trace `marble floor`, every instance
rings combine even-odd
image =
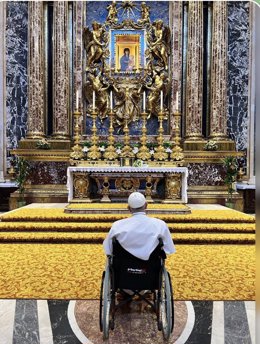
[[[0,300],[0,344],[103,344],[102,335],[99,330],[99,300]],[[208,301],[175,301],[174,311],[175,315],[175,324],[173,333],[168,343],[173,344],[255,344],[255,302],[233,301],[216,302]],[[105,343],[112,344],[163,344],[162,333],[158,332],[155,317],[148,307],[141,311],[139,306],[133,304],[127,312],[118,311],[115,322],[115,329],[111,332],[109,340]]]

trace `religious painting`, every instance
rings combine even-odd
[[[117,35],[116,38],[116,71],[123,72],[132,72],[139,69],[139,53],[140,49],[139,44],[139,35]]]
[[[144,68],[145,62],[145,47],[144,30],[111,30],[111,54],[110,65],[115,71],[115,73],[123,73],[125,74],[138,73]]]

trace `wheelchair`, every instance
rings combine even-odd
[[[118,309],[136,298],[150,305],[151,309],[156,313],[158,330],[162,332],[164,340],[168,340],[173,330],[174,324],[174,312],[173,291],[170,276],[165,267],[166,254],[163,250],[163,242],[159,238],[159,244],[150,256],[149,260],[145,261],[135,257],[125,250],[114,237],[113,240],[113,254],[107,257],[106,269],[103,272],[100,293],[99,322],[101,332],[103,332],[103,340],[109,339],[109,330],[114,330],[115,324],[115,314]],[[152,297],[148,298],[141,292],[145,290],[149,290]],[[118,300],[119,296],[123,296],[123,300]],[[131,290],[131,295],[124,290]]]

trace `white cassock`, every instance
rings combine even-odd
[[[170,232],[166,223],[160,219],[148,217],[144,212],[136,212],[129,218],[117,221],[113,224],[103,244],[106,255],[112,255],[112,238],[115,237],[124,249],[133,255],[143,260],[148,260],[150,255],[159,244],[159,238],[162,238],[164,246],[163,248],[166,254],[170,254],[176,251],[172,240]]]

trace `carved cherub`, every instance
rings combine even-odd
[[[145,4],[147,3],[143,2],[141,4],[141,19],[137,20],[139,21],[137,22],[141,24],[150,23],[150,7]]]
[[[114,24],[118,22],[117,13],[116,2],[114,1],[109,5],[107,7],[108,13],[106,21],[107,23]]]

